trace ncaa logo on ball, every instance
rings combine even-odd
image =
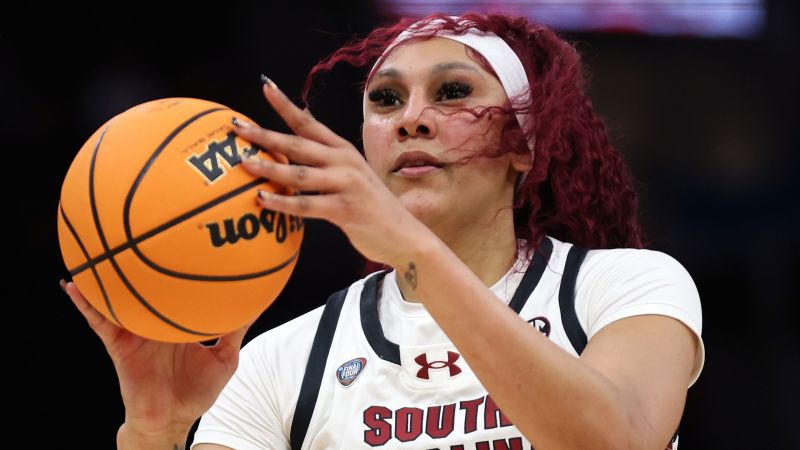
[[[346,387],[352,384],[361,373],[366,365],[366,358],[357,358],[346,362],[338,367],[336,375],[338,380],[342,385]]]

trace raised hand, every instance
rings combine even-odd
[[[294,215],[328,220],[342,229],[356,249],[371,260],[392,265],[403,262],[403,255],[410,247],[420,233],[432,233],[402,205],[383,183],[352,144],[315,119],[307,110],[300,110],[270,80],[264,79],[263,91],[267,100],[295,134],[283,134],[234,119],[235,131],[242,137],[272,152],[284,154],[295,164],[291,165],[277,163],[255,156],[244,159],[246,170],[302,192],[317,191],[318,195],[299,195],[289,196],[265,192],[259,195],[259,200],[264,207]]]

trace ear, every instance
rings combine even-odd
[[[509,153],[510,158],[512,167],[516,170],[520,172],[527,172],[532,169],[534,157],[533,152],[530,153],[522,154],[513,153]]]

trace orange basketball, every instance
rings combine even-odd
[[[240,166],[242,154],[253,153],[274,160],[271,155],[235,135],[231,121],[233,117],[255,123],[247,117],[224,106],[209,101],[186,98],[169,98],[144,103],[117,115],[97,130],[78,152],[63,181],[58,214],[58,237],[64,262],[79,290],[93,307],[115,323],[142,337],[169,342],[195,342],[213,339],[256,319],[275,299],[286,284],[295,265],[303,235],[302,219],[262,208],[256,200],[257,188],[276,193],[284,188],[252,175]]]

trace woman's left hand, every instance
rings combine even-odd
[[[284,164],[257,157],[243,158],[244,166],[251,173],[299,191],[319,191],[318,195],[296,195],[288,196],[266,192],[258,200],[264,208],[307,218],[319,218],[327,220],[338,226],[348,237],[352,245],[368,259],[391,265],[405,262],[404,254],[412,250],[414,243],[420,241],[420,233],[431,233],[429,229],[411,214],[384,184],[353,145],[316,120],[307,110],[300,110],[270,81],[263,83],[263,91],[267,100],[295,134],[284,134],[234,120],[235,129],[238,135],[270,152],[280,153],[296,164]]]

